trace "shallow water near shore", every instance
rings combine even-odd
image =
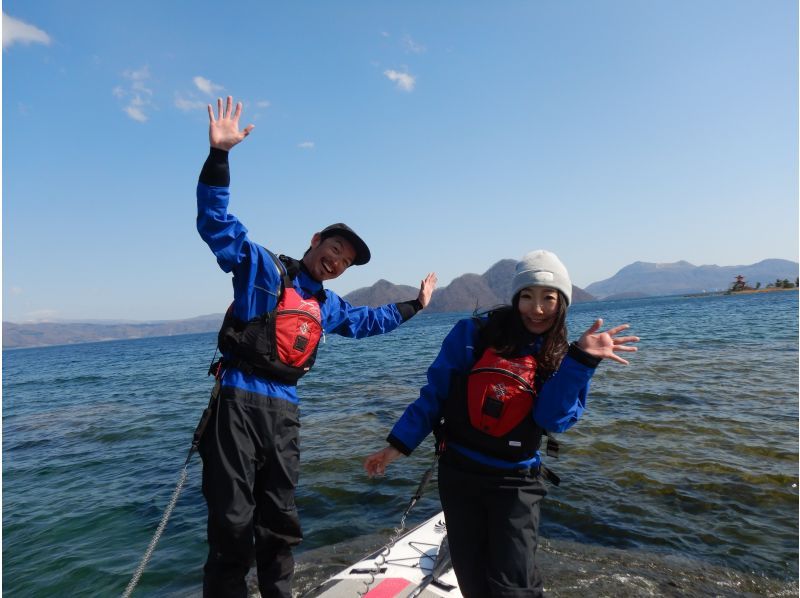
[[[594,379],[586,414],[574,428],[561,435],[561,458],[547,462],[563,479],[561,487],[551,488],[543,507],[541,563],[548,595],[685,596],[797,596],[798,562],[798,311],[797,292],[743,296],[673,297],[579,304],[569,309],[570,338],[575,338],[599,315],[609,324],[629,322],[643,341],[629,368],[603,362]],[[211,381],[204,375],[214,352],[214,333],[3,352],[3,587],[12,596],[121,594],[149,543],[177,481],[198,419],[207,402]],[[302,469],[298,498],[305,538],[298,552],[297,591],[309,588],[387,540],[432,458],[432,442],[426,442],[413,456],[394,463],[385,478],[369,480],[361,469],[363,457],[382,446],[392,424],[417,393],[443,338],[461,314],[421,314],[390,335],[357,341],[328,335],[313,372],[302,381]],[[198,596],[205,551],[205,506],[200,492],[201,462],[194,456],[184,491],[135,595]],[[440,510],[434,481],[409,518],[411,526]]]

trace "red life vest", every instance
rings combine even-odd
[[[273,316],[275,338],[278,358],[282,363],[308,371],[313,364],[318,344],[322,335],[322,319],[319,301],[315,298],[303,299],[292,286],[284,289]]]
[[[543,431],[534,421],[533,414],[537,392],[535,383],[536,359],[530,355],[508,358],[500,356],[493,349],[487,348],[465,377],[457,377],[453,382],[450,395],[445,405],[444,427],[446,438],[488,455],[510,461],[520,461],[531,458],[539,448]]]
[[[286,273],[282,278],[280,295],[275,309],[255,317],[246,323],[233,316],[232,305],[228,310],[218,336],[218,345],[224,356],[225,365],[234,367],[247,373],[293,385],[310,370],[314,363],[319,342],[323,333],[320,300],[316,296],[305,300],[294,288],[292,280],[300,264],[282,255],[280,262],[271,254],[278,268],[282,269],[281,262],[286,263]]]

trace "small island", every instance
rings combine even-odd
[[[762,287],[761,282],[756,282],[754,286],[750,286],[742,275],[737,275],[734,280],[729,289],[725,294],[741,294],[760,293],[793,290],[797,290],[800,285],[800,276],[793,283],[786,279],[781,280],[779,279]]]

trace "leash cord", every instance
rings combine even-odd
[[[167,507],[155,533],[124,593],[122,598],[128,598],[130,597],[146,567],[158,542],[166,527],[167,523],[176,504],[183,486],[188,476],[188,457],[187,462],[182,470],[179,481],[172,495],[172,497]]]
[[[393,534],[384,548],[375,559],[373,568],[367,573],[371,576],[363,582],[364,588],[358,591],[358,596],[362,598],[367,594],[370,588],[375,581],[375,575],[381,571],[381,567],[386,563],[386,560],[395,544],[405,530],[405,525],[406,519],[411,510],[421,497],[432,477],[439,457],[438,452],[434,458],[433,464],[426,470],[415,493],[401,517],[399,527],[394,529]]]
[[[188,477],[188,468],[191,457],[199,448],[199,443],[212,412],[213,406],[218,396],[220,388],[220,380],[217,375],[208,406],[204,411],[193,435],[193,440],[187,456],[177,485],[153,537],[121,598],[130,598],[144,571],[160,538],[164,531],[184,485]]]

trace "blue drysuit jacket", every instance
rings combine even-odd
[[[439,353],[427,372],[427,384],[421,389],[419,398],[406,408],[404,413],[392,429],[387,441],[405,455],[410,454],[428,435],[441,418],[454,375],[466,375],[480,356],[475,353],[479,330],[473,317],[459,321],[444,339]],[[585,409],[590,380],[600,360],[586,353],[572,344],[558,369],[542,386],[538,393],[533,413],[536,423],[546,431],[556,433],[565,431],[577,421]],[[539,452],[533,459],[514,463],[498,459],[449,441],[446,446],[448,450],[454,449],[473,460],[482,464],[504,469],[535,468],[541,464]],[[535,339],[530,351],[532,355],[540,339]]]
[[[213,147],[201,173],[197,188],[197,230],[214,254],[221,269],[233,275],[234,298],[233,315],[244,322],[276,308],[285,271],[280,271],[266,249],[250,240],[246,228],[228,209],[230,195],[228,153]],[[358,338],[390,332],[414,315],[421,307],[417,300],[385,305],[375,308],[353,306],[333,292],[325,289],[326,300],[320,304],[323,332],[354,338]],[[298,403],[297,387],[246,373],[229,367],[223,375],[221,386],[233,387]],[[323,288],[302,267],[293,280],[294,287],[303,298],[308,299]]]

